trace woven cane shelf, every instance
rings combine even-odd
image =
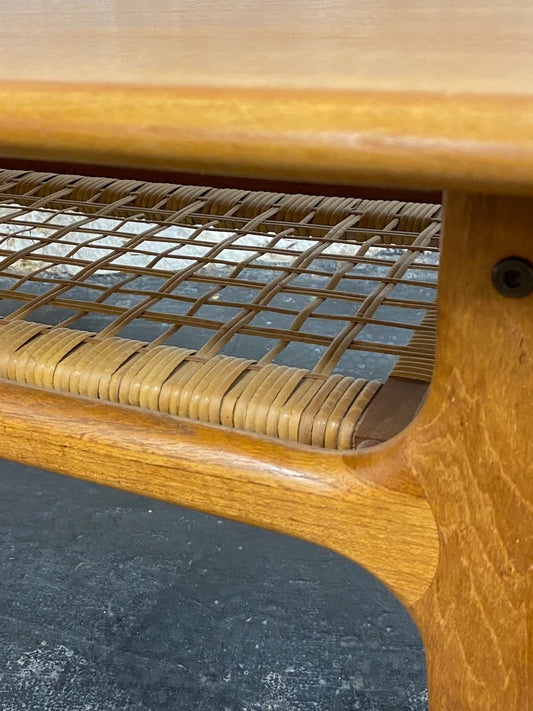
[[[347,449],[391,436],[417,409],[433,371],[440,214],[440,205],[274,193],[0,170],[0,378],[162,412],[321,447]]]

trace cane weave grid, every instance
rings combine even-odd
[[[271,193],[0,170],[0,377],[151,409],[324,447],[353,447],[359,419],[389,371],[393,377],[429,381],[433,366],[440,213],[437,205]]]

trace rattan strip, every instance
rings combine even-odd
[[[217,257],[227,248],[238,249],[234,239],[241,233],[240,227],[225,240],[211,247],[209,253],[188,268],[173,274],[157,269],[157,264],[175,245],[154,258],[145,269],[120,267],[125,276],[121,283],[105,291],[91,304],[61,298],[72,286],[89,279],[100,270],[105,269],[120,255],[140,254],[146,240],[155,235],[165,226],[182,223],[190,218],[198,221],[198,207],[205,203],[211,213],[222,213],[223,220],[213,220],[198,227],[188,240],[200,244],[199,238],[211,227],[234,226],[235,214],[242,212],[247,215],[246,233],[262,230],[273,216],[301,220],[296,227],[291,223],[268,244],[265,253],[287,255],[287,250],[275,248],[282,236],[310,229],[316,219],[333,221],[343,215],[348,207],[346,199],[324,199],[313,196],[283,196],[265,193],[250,193],[175,186],[161,186],[125,181],[28,174],[11,191],[26,201],[32,200],[31,208],[63,205],[65,193],[87,199],[82,209],[97,217],[130,215],[132,203],[155,209],[183,192],[176,205],[182,207],[179,213],[167,214],[161,224],[149,227],[105,257],[89,262],[76,258],[79,245],[73,242],[69,257],[46,256],[47,263],[81,267],[75,279],[51,282],[52,288],[44,294],[31,296],[18,289],[9,297],[27,302],[6,317],[14,319],[30,317],[35,310],[45,305],[80,308],[80,313],[60,322],[63,327],[73,324],[83,314],[95,312],[113,314],[117,317],[103,331],[103,336],[112,336],[137,319],[166,322],[169,315],[153,309],[162,298],[174,299],[172,291],[187,280],[209,281],[211,290],[193,303],[185,316],[173,315],[171,326],[159,339],[160,344],[183,325],[215,330],[215,334],[203,348],[202,356],[215,355],[236,333],[276,339],[277,343],[261,360],[262,365],[273,361],[290,342],[316,344],[327,349],[315,370],[330,374],[346,349],[403,355],[409,349],[356,339],[366,324],[402,327],[373,316],[380,305],[392,305],[393,299],[388,296],[395,284],[404,284],[433,287],[431,283],[405,279],[404,274],[420,252],[418,246],[431,244],[438,229],[438,206],[348,200],[352,213],[328,230],[321,226],[320,240],[286,266],[270,266],[279,275],[266,285],[239,278],[245,268],[250,267],[255,254],[236,265],[228,278],[198,274],[198,266],[229,263]],[[370,245],[408,242],[406,235],[398,235],[398,226],[402,219],[410,229],[430,220],[422,235],[410,235],[411,244],[400,259],[391,263],[386,277],[364,276],[365,281],[375,281],[375,290],[367,297],[337,289],[340,280],[361,278],[347,273],[354,264],[368,264],[381,261],[364,257]],[[310,266],[336,239],[341,240],[359,224],[357,239],[367,239],[351,258],[344,257],[324,289],[305,289],[292,283],[301,274],[321,274]],[[221,300],[219,306],[240,307],[240,312],[227,322],[198,318],[195,313],[233,282],[257,290],[257,296],[245,305]],[[325,300],[332,297],[360,304],[355,314],[342,316],[329,315],[328,319],[344,320],[347,324],[336,338],[305,332],[304,323],[320,317],[317,311]],[[295,313],[292,325],[283,329],[256,327],[250,323],[258,313],[266,309],[273,314],[291,312],[272,305],[273,298],[281,294],[306,294],[314,298],[305,308]],[[167,282],[155,292],[148,293],[142,302],[125,310],[102,303],[114,292],[138,294],[136,290],[127,291],[127,285],[140,274],[161,275]],[[45,240],[41,240],[5,258],[2,266],[7,270],[20,259],[31,260]],[[64,242],[70,231],[87,229],[88,218],[82,218],[72,225],[55,231],[49,242]],[[32,283],[45,282],[46,267],[36,267],[31,274]],[[426,308],[428,303],[403,301],[406,308]],[[363,228],[378,226],[379,234],[363,233]],[[409,328],[416,332],[425,327],[409,324]],[[127,218],[107,235],[116,234]],[[13,188],[13,174],[8,174],[9,184]],[[28,276],[19,281],[19,287],[29,280]],[[193,202],[184,206],[185,197]],[[97,230],[94,240],[102,236]]]
[[[394,377],[431,382],[434,366],[434,357],[436,345],[436,333],[437,315],[436,306],[429,308],[421,324],[425,328],[414,334],[409,343],[405,353],[398,359],[391,372],[389,377]]]
[[[386,276],[379,281],[374,289],[365,299],[358,310],[358,316],[369,317],[373,315],[382,304],[394,287],[394,282],[390,280],[400,278],[411,266],[420,252],[412,250],[403,255],[391,268]],[[348,325],[336,336],[315,368],[315,372],[330,372],[337,363],[342,355],[363,328],[363,324],[359,322]],[[428,246],[438,230],[438,225],[430,223],[413,242],[412,246],[422,249]]]
[[[24,321],[4,320],[0,322],[1,357],[0,362],[0,377],[27,384],[154,410],[214,424],[219,424],[321,447],[346,449],[352,446],[354,429],[362,413],[380,386],[379,382],[336,376],[315,378],[306,370],[271,364],[252,371],[253,361],[220,355],[207,359],[198,358],[191,350],[162,346],[150,349],[145,342],[104,336],[70,329],[52,328]]]
[[[20,304],[0,325],[14,324],[14,331],[6,331],[7,353],[0,349],[0,367],[13,379],[289,439],[317,446],[350,448],[358,420],[379,387],[379,382],[332,374],[346,350],[356,350],[399,356],[394,376],[429,381],[433,366],[435,321],[433,304],[425,299],[395,296],[395,286],[435,290],[436,264],[420,262],[419,255],[437,251],[440,208],[434,205],[228,190],[7,171],[0,171],[0,204],[21,206],[7,218],[23,234],[36,226],[49,232],[14,252],[7,249],[8,238],[0,239],[1,274],[11,278],[21,262],[27,270],[10,290],[0,290],[0,295]],[[325,350],[312,370],[273,363],[291,343],[311,344]],[[257,362],[223,354],[228,343],[241,334],[275,341]],[[215,332],[199,350],[163,345],[184,326]],[[404,345],[365,338],[366,325],[407,330],[415,335]],[[166,327],[150,344],[119,337],[125,328],[144,321]],[[52,328],[22,321],[44,306],[74,311]],[[378,317],[380,307],[424,311],[427,317],[419,324]],[[174,270],[163,262],[191,244],[205,251],[186,267]],[[110,317],[97,336],[70,328],[88,313]],[[82,249],[97,248],[103,237],[117,240],[112,249],[97,258],[87,258]],[[320,308],[330,299],[350,305],[354,311],[324,314]],[[236,311],[229,319],[203,316],[203,308],[216,306]],[[312,325],[326,319],[340,325],[335,335],[321,333]],[[175,295],[187,283],[207,287],[202,296]],[[254,293],[251,298],[224,297],[225,290],[236,286]],[[266,282],[252,277],[264,268],[258,257],[268,257],[271,276]],[[119,272],[121,279],[108,286],[97,283],[96,275]],[[81,286],[92,291],[95,299],[72,298],[70,290]],[[400,246],[400,256],[375,256],[371,250]],[[243,236],[265,235],[261,247],[240,244]],[[135,283],[141,277],[161,280],[158,288],[139,288]],[[305,296],[307,303],[299,310],[278,300]],[[185,313],[165,312],[164,301],[188,305]],[[187,237],[166,236],[167,228],[190,226]],[[53,213],[73,215],[71,224],[57,227]],[[59,245],[69,251],[42,256],[42,246]],[[73,269],[72,277],[49,275],[49,267]],[[303,247],[296,253],[285,244],[288,238],[299,238]],[[269,313],[275,325],[256,325],[256,316]],[[94,219],[115,220],[109,228],[95,227]],[[352,288],[361,282],[373,287],[367,295]],[[325,280],[319,286],[299,281],[302,276]],[[143,257],[142,265],[121,262],[117,270],[117,260]],[[290,316],[290,323],[277,328],[275,316]],[[357,267],[374,268],[387,272],[357,274]],[[46,220],[36,223],[30,213],[41,210]],[[358,243],[351,253],[341,251],[344,244]],[[213,242],[214,230],[231,232]],[[119,305],[127,297],[139,297],[134,304]],[[222,272],[204,270],[223,266]],[[82,244],[73,238],[82,234]]]
[[[0,171],[0,192],[3,192],[15,182],[14,194],[22,198],[29,196],[48,199],[48,207],[60,210],[76,208],[83,212],[93,213],[98,211],[101,205],[111,205],[127,198],[128,210],[114,209],[114,215],[124,217],[142,211],[150,221],[166,220],[168,213],[176,212],[196,201],[201,202],[200,219],[209,222],[214,215],[224,216],[231,211],[238,218],[253,219],[271,207],[276,206],[276,215],[271,225],[260,229],[284,230],[289,223],[299,224],[311,211],[313,215],[310,226],[302,230],[301,234],[315,236],[322,232],[312,230],[313,224],[334,225],[353,214],[361,215],[361,228],[378,231],[395,218],[398,222],[398,231],[419,232],[431,223],[440,220],[440,205],[409,203],[394,201],[373,201],[350,198],[325,197],[211,188],[203,186],[181,186],[173,184],[153,184],[140,181],[99,178],[31,172],[21,174],[14,171]],[[413,237],[406,234],[400,243],[396,235],[393,244],[411,244]],[[234,227],[234,222],[225,223],[219,225],[221,229]],[[197,220],[187,217],[188,224],[196,224]],[[368,239],[368,233],[362,232],[361,241]]]

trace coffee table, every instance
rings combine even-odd
[[[272,0],[253,6],[240,0],[224,3],[111,1],[92,7],[69,3],[6,0],[0,34],[6,60],[0,72],[0,154],[7,159],[83,162],[95,165],[166,169],[247,178],[263,178],[438,189],[445,191],[445,220],[438,300],[436,365],[428,397],[412,423],[387,443],[352,451],[318,450],[140,410],[2,380],[0,443],[5,457],[292,534],[335,549],[368,568],[394,591],[416,620],[426,646],[430,710],[526,710],[532,707],[533,451],[533,236],[533,9],[525,2],[424,3],[303,0],[284,5]]]

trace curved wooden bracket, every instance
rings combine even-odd
[[[135,409],[12,383],[0,380],[0,445],[3,456],[34,465],[293,535],[333,549],[368,568],[408,604],[417,600],[428,586],[436,569],[438,547],[435,522],[421,489],[410,478],[397,448],[383,447],[352,454],[306,448]]]

